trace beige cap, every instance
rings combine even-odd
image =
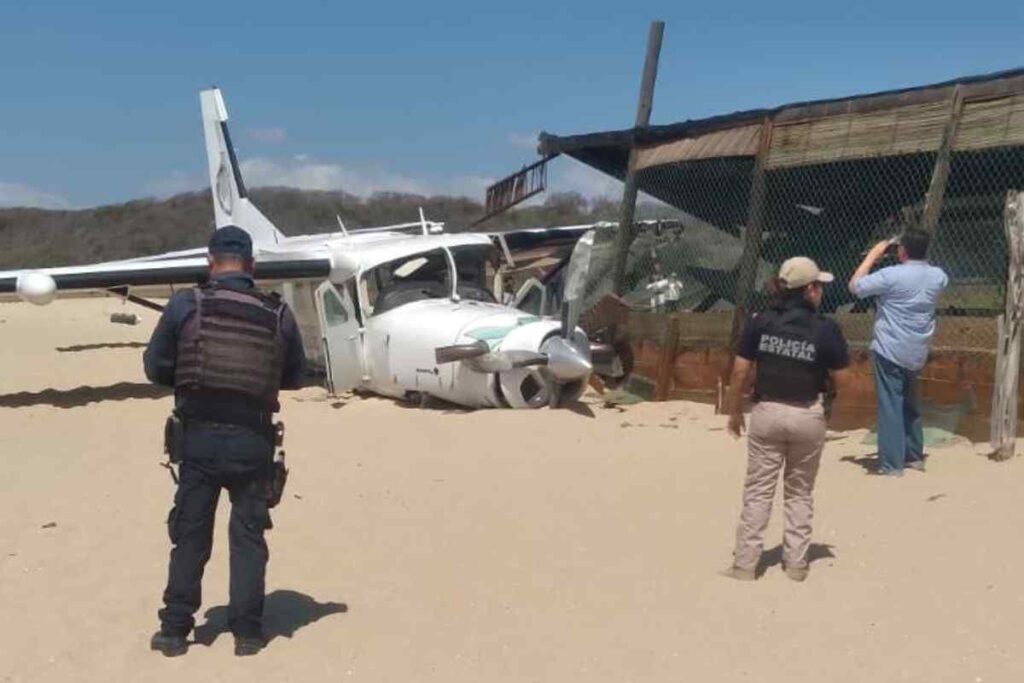
[[[831,273],[821,271],[814,261],[807,257],[800,256],[787,259],[782,265],[779,272],[779,278],[787,289],[798,289],[814,282],[827,283],[834,281],[834,277]]]

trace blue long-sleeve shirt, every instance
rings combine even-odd
[[[892,362],[911,371],[919,371],[926,363],[930,343],[935,331],[935,311],[938,298],[950,282],[945,272],[925,261],[910,260],[900,265],[883,268],[856,281],[852,289],[859,298],[878,297],[873,339],[871,350]]]
[[[195,298],[191,290],[176,292],[165,307],[143,355],[145,375],[152,383],[174,387],[179,332],[187,319],[195,313]],[[300,388],[306,359],[301,338],[294,316],[286,305],[281,317],[281,332],[286,348],[280,388],[291,389]],[[251,289],[255,286],[252,277],[244,273],[227,273],[213,278],[216,282],[235,289]],[[179,408],[183,397],[178,396]]]

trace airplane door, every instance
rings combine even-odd
[[[316,304],[321,330],[329,391],[335,394],[350,390],[358,385],[362,376],[361,341],[354,307],[347,289],[343,288],[340,293],[330,282],[324,282],[316,291]]]

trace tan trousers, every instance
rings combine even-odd
[[[748,466],[743,495],[743,505],[734,554],[734,566],[743,569],[755,569],[762,553],[764,534],[770,518],[779,472],[783,471],[785,525],[783,549],[783,562],[788,569],[806,567],[812,531],[813,505],[813,490],[826,434],[826,422],[820,402],[807,407],[771,402],[760,402],[752,409],[748,431]]]

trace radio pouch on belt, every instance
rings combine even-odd
[[[180,462],[182,458],[184,447],[184,423],[180,416],[176,413],[172,413],[166,420],[164,430],[164,452],[168,457],[170,464],[176,464]]]

